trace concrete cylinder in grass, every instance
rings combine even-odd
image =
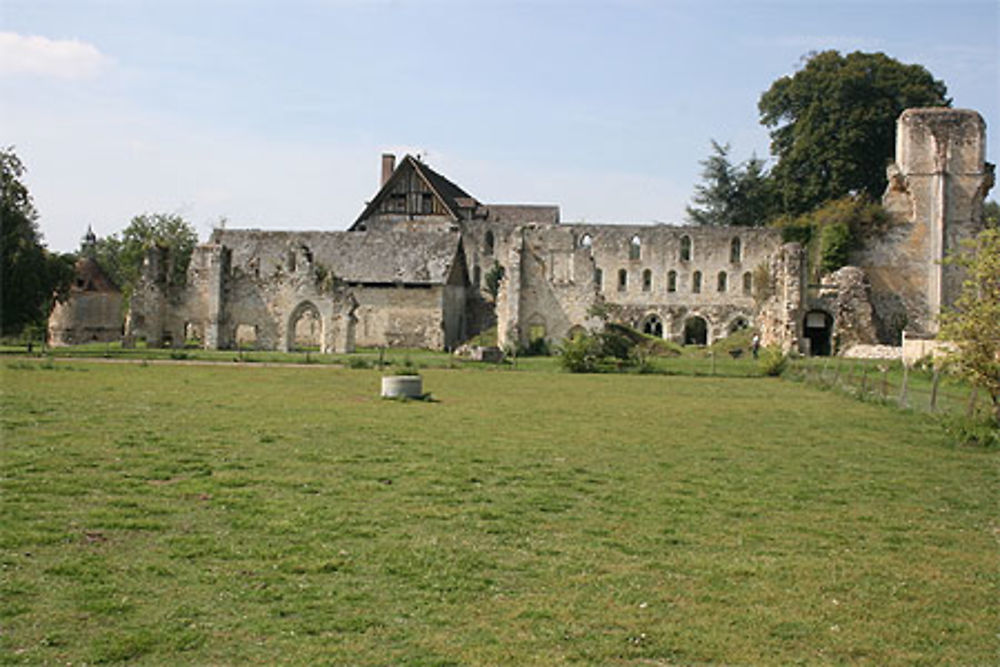
[[[419,398],[423,396],[422,383],[422,377],[419,375],[392,375],[392,376],[382,376],[381,395],[384,398]]]

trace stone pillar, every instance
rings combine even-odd
[[[522,257],[524,250],[524,227],[518,227],[511,234],[511,241],[508,249],[504,277],[500,284],[496,300],[497,330],[498,345],[502,348],[517,348],[521,339],[521,291]]]
[[[942,262],[959,249],[962,241],[973,237],[981,230],[982,202],[993,183],[993,165],[985,162],[985,121],[973,110],[941,108],[920,108],[905,110],[898,120],[895,164],[889,167],[890,183],[883,200],[886,207],[896,213],[898,223],[909,227],[898,249],[890,249],[901,263],[914,262],[916,266],[923,266],[923,276],[913,275],[913,293],[907,293],[905,287],[901,294],[908,303],[910,332],[935,333],[938,328],[937,318],[942,309],[950,306],[960,291],[962,277],[956,268]]]

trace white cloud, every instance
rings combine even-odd
[[[110,64],[111,59],[91,44],[77,40],[55,40],[40,36],[26,36],[11,32],[0,32],[0,75],[33,75],[72,79],[88,78],[97,75],[101,69]]]

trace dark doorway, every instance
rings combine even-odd
[[[684,345],[705,345],[707,342],[707,323],[702,317],[694,316],[685,320],[684,329]]]
[[[831,337],[833,325],[833,318],[827,312],[816,310],[806,313],[804,324],[804,336],[809,342],[809,356],[828,356],[832,353],[831,342]]]

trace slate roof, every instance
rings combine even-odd
[[[336,241],[318,259],[325,262],[336,276],[348,282],[357,283],[380,284],[402,283],[409,284],[446,284],[455,260],[461,239],[459,233],[429,231],[379,232],[338,232]]]
[[[469,207],[467,202],[459,202],[460,199],[476,201],[476,200],[459,186],[440,174],[436,172],[427,165],[407,154],[403,161],[409,161],[417,172],[421,174],[431,187],[442,199],[451,211],[457,216],[458,208]]]
[[[527,205],[489,204],[487,220],[493,222],[516,224],[538,223],[551,224],[560,224],[560,210],[558,205]]]
[[[71,290],[75,291],[102,292],[120,292],[119,288],[92,257],[83,257],[78,259],[74,266],[75,275]]]

